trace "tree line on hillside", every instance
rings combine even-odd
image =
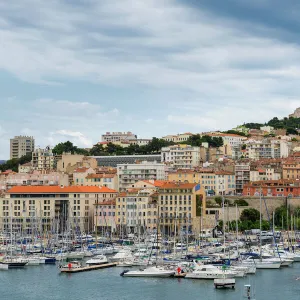
[[[73,154],[82,154],[88,156],[98,156],[121,155],[135,155],[160,154],[161,148],[176,144],[174,142],[161,139],[154,137],[148,144],[144,145],[136,145],[132,144],[127,147],[123,147],[112,143],[104,144],[95,144],[92,148],[88,150],[79,148],[69,141],[62,143],[60,143],[53,148],[53,153],[59,155],[65,152],[69,152]],[[209,147],[221,147],[223,144],[223,139],[220,137],[201,136],[198,134],[190,137],[187,141],[178,144],[187,144],[193,146],[201,146],[203,142],[208,143]]]
[[[245,123],[244,126],[250,129],[260,129],[260,127],[265,126],[271,126],[275,128],[273,129],[285,129],[287,130],[287,134],[293,134],[297,135],[299,134],[297,130],[298,129],[300,129],[300,118],[296,118],[292,117],[288,118],[286,117],[282,119],[277,119],[279,118],[275,117],[272,119],[265,124],[259,123]]]
[[[15,172],[18,172],[18,166],[29,162],[32,160],[32,153],[28,153],[27,155],[20,157],[22,158],[16,159],[11,159],[6,161],[5,163],[1,164],[0,165],[0,171],[3,172],[7,170],[11,170]]]
[[[134,145],[132,144],[127,147],[123,147],[112,143],[109,143],[105,145],[101,144],[96,144],[90,149],[86,149],[78,147],[69,141],[63,142],[56,145],[52,150],[54,154],[59,155],[66,153],[79,154],[87,156],[100,156],[123,155],[139,155],[156,154],[160,154],[162,147],[165,147],[176,144],[174,142],[168,141],[154,137],[147,145]],[[198,134],[191,137],[186,141],[178,144],[188,144],[194,146],[201,146],[203,142],[208,143],[209,147],[219,147],[223,145],[223,141],[221,137],[217,137],[203,136],[202,137]],[[0,171],[4,171],[10,169],[17,172],[19,164],[24,164],[31,161],[32,157],[31,152],[26,155],[18,159],[11,159],[0,165]]]

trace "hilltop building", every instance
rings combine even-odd
[[[28,154],[30,154],[34,151],[35,145],[35,141],[33,137],[31,136],[16,136],[12,139],[10,139],[10,159],[17,159]]]
[[[177,145],[175,145],[167,147],[163,147],[161,150],[161,161],[169,166],[176,168],[184,168],[188,169],[199,166],[200,164],[201,159],[200,154],[200,147],[193,147],[189,145],[181,144]]]

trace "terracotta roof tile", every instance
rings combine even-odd
[[[86,179],[99,178],[113,178],[117,175],[115,174],[108,174],[102,173],[104,174],[89,174],[86,178]]]
[[[12,194],[25,193],[23,194],[30,193],[36,193],[41,194],[46,193],[56,193],[58,194],[63,193],[61,194],[70,193],[117,193],[117,191],[106,187],[86,186],[62,186],[64,187],[58,186],[15,186],[10,189],[7,193]]]
[[[187,183],[173,182],[169,182],[167,183],[166,183],[159,188],[164,189],[176,189],[174,188],[179,189],[177,188],[182,189],[190,189],[194,188],[197,184],[195,183]]]

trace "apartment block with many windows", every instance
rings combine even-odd
[[[31,136],[16,136],[12,139],[10,139],[10,159],[17,159],[33,152],[35,147],[35,141],[33,137]]]
[[[57,229],[61,232],[70,227],[78,229],[85,232],[93,230],[94,226],[93,222],[94,214],[94,205],[102,202],[114,200],[117,195],[117,191],[105,187],[57,186],[15,186],[8,191],[5,198],[1,198],[0,207],[1,213],[0,228],[7,229],[10,221],[10,217],[12,217],[14,230],[22,230],[28,233],[32,232],[33,224],[37,221],[40,225],[40,230],[44,232],[47,230]]]

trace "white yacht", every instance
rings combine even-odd
[[[111,258],[111,261],[116,262],[121,261],[126,259],[127,260],[133,260],[134,258],[130,250],[124,249],[120,251]]]
[[[102,255],[98,255],[86,261],[86,264],[89,265],[97,265],[104,264],[108,263],[108,260],[106,256]]]
[[[252,257],[249,257],[242,261],[242,265],[251,266],[256,265],[254,266],[258,269],[279,269],[281,265],[281,262],[276,260],[275,261],[270,259],[263,259],[257,258],[253,259]]]
[[[170,270],[166,270],[160,267],[154,266],[150,266],[152,267],[147,267],[146,269],[133,271],[129,271],[127,270],[121,273],[121,276],[126,277],[169,277],[174,276],[175,272],[175,271]]]
[[[222,270],[212,265],[201,265],[196,268],[193,272],[189,273],[185,276],[185,278],[196,279],[214,279],[227,278],[231,278],[236,277],[237,273],[237,272],[232,271],[228,270]]]

